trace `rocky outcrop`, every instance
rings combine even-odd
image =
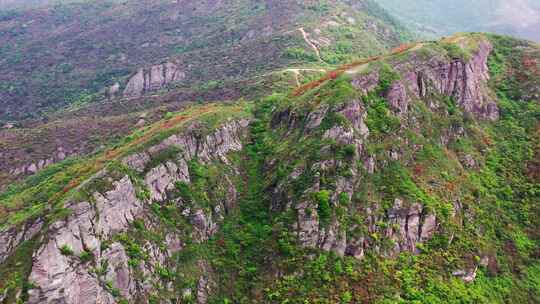
[[[159,277],[156,270],[167,265],[172,255],[184,247],[180,232],[170,232],[163,235],[163,245],[149,241],[140,246],[145,258],[137,265],[131,264],[126,244],[115,240],[115,236],[128,230],[135,219],[142,218],[150,230],[161,231],[152,214],[145,211],[145,204],[137,197],[134,183],[128,175],[114,180],[108,172],[102,171],[90,180],[100,180],[110,185],[111,190],[103,192],[94,191],[90,200],[70,203],[66,208],[71,212],[67,218],[51,225],[47,233],[47,239],[34,254],[32,269],[29,280],[35,287],[29,291],[29,303],[117,303],[120,299],[131,300],[140,297],[144,298],[158,287],[150,281],[141,279],[134,273],[142,273],[145,278]],[[227,153],[234,151],[241,151],[243,139],[248,126],[249,120],[228,121],[207,135],[201,135],[198,124],[193,124],[185,133],[172,135],[161,142],[143,151],[124,158],[122,162],[142,175],[150,194],[149,201],[162,202],[168,199],[168,193],[178,181],[190,183],[188,162],[194,159],[204,162],[220,161],[228,164]],[[219,191],[223,193],[223,199],[215,202],[211,210],[185,204],[180,198],[175,201],[183,209],[182,214],[193,227],[191,237],[196,244],[204,242],[217,232],[219,222],[223,220],[226,209],[235,206],[238,194],[229,178],[225,177],[226,184]],[[26,225],[20,232],[8,231],[0,234],[4,244],[1,248],[1,258],[7,257],[19,243],[34,236],[40,230],[41,222]],[[198,303],[206,303],[212,288],[212,282],[208,275],[211,271],[206,263],[202,270],[204,274],[199,280],[196,293]],[[178,151],[176,157],[149,168],[151,161],[171,147]]]
[[[320,221],[316,204],[309,202],[302,202],[296,206],[297,216],[297,223],[295,224],[300,246],[311,248],[319,248],[326,251],[331,251],[341,256],[348,255],[359,259],[363,258],[366,252],[370,251],[388,256],[395,256],[401,252],[418,253],[417,245],[430,240],[438,229],[438,222],[434,214],[424,214],[422,206],[416,203],[405,207],[402,200],[396,199],[394,207],[381,215],[379,210],[369,208],[363,212],[366,216],[364,224],[356,224],[351,227],[350,232],[364,225],[367,229],[365,234],[347,232],[338,220],[334,219],[330,224],[323,226]],[[386,239],[392,246],[382,245]],[[381,222],[386,224],[383,227],[379,226]],[[334,206],[338,203],[334,202]]]
[[[167,195],[167,191],[174,189],[176,182],[189,182],[189,172],[185,160],[181,159],[175,162],[171,161],[167,161],[165,164],[161,164],[156,167],[151,169],[145,176],[145,183],[150,190],[150,198],[154,201],[162,201],[166,199]]]
[[[499,110],[494,98],[487,85],[489,74],[487,63],[488,58],[492,50],[492,45],[486,40],[480,40],[477,48],[469,59],[451,59],[445,56],[433,56],[428,61],[413,52],[410,56],[395,63],[395,68],[400,75],[400,79],[391,84],[384,96],[397,115],[401,116],[407,113],[409,104],[416,99],[424,99],[427,103],[434,94],[453,98],[463,111],[477,118],[494,121],[499,118]],[[363,94],[373,91],[379,83],[379,74],[375,71],[354,78],[351,83]]]
[[[123,92],[123,97],[138,97],[148,92],[155,91],[165,87],[167,85],[183,80],[186,76],[185,74],[178,65],[172,62],[168,62],[161,64],[152,66],[146,69],[140,68],[137,73],[130,78]]]
[[[478,267],[477,266],[475,267],[470,269],[464,270],[458,270],[453,272],[452,275],[459,278],[464,282],[466,283],[470,283],[474,281],[476,279]]]
[[[346,158],[337,159],[327,152],[331,147],[324,147],[320,150],[321,158],[330,158],[313,163],[309,171],[317,172],[311,186],[305,190],[298,202],[291,196],[289,186],[307,169],[299,167],[292,171],[289,177],[279,182],[272,192],[272,209],[277,211],[293,208],[297,216],[292,228],[296,233],[299,245],[309,248],[317,248],[327,251],[331,251],[341,256],[348,255],[361,259],[368,251],[393,257],[403,251],[414,253],[418,252],[417,245],[427,241],[439,230],[439,223],[435,214],[430,213],[418,202],[406,202],[402,199],[396,198],[393,207],[385,210],[378,203],[362,210],[351,210],[347,211],[356,214],[362,214],[364,218],[363,223],[355,223],[350,227],[345,227],[337,215],[333,214],[323,222],[319,213],[319,206],[313,195],[321,190],[321,176],[334,176],[335,183],[327,188],[332,189],[329,201],[332,210],[342,207],[340,201],[343,197],[351,199],[357,187],[362,181],[362,175],[357,166],[351,164],[366,163],[366,170],[369,175],[375,171],[375,159],[365,151],[364,142],[368,139],[370,132],[366,124],[367,114],[362,101],[352,100],[343,104],[337,105],[332,109],[321,105],[305,115],[306,127],[302,132],[312,134],[320,127],[327,114],[331,111],[341,114],[350,124],[339,123],[322,132],[322,138],[332,140],[338,146],[355,146],[355,151]],[[289,125],[291,115],[282,115],[280,111],[272,120],[272,125],[279,126]],[[401,109],[398,114],[407,115],[406,99],[402,98],[395,106]],[[393,159],[399,159],[400,151],[387,151]],[[336,177],[335,172],[346,169],[348,173]],[[284,131],[286,135],[293,134],[292,130]],[[400,85],[398,90],[406,90]],[[279,122],[280,118],[287,122]]]
[[[407,74],[404,78],[411,90],[420,97],[426,97],[430,90],[434,89],[437,93],[454,98],[463,111],[471,114],[476,117],[489,120],[497,120],[499,116],[499,110],[495,102],[495,98],[491,94],[487,86],[487,82],[489,79],[489,72],[487,64],[488,57],[492,50],[491,44],[487,41],[480,41],[477,50],[468,61],[460,59],[449,62],[429,62],[428,66]]]
[[[36,287],[29,291],[29,303],[116,303],[114,297],[106,290],[97,274],[91,272],[87,262],[79,258],[83,252],[90,255],[96,260],[96,264],[100,265],[102,260],[111,260],[116,266],[107,276],[116,279],[112,281],[114,288],[130,291],[126,287],[126,270],[118,266],[126,262],[125,255],[117,245],[102,252],[103,241],[110,239],[114,234],[125,231],[133,220],[142,215],[143,203],[139,201],[135,195],[135,189],[129,177],[125,177],[113,183],[114,189],[103,194],[96,192],[94,196],[95,203],[85,202],[76,203],[68,207],[72,214],[65,220],[53,224],[48,234],[49,238],[35,254],[32,270],[29,280]],[[127,297],[131,296],[130,292],[125,292]]]
[[[18,176],[23,175],[27,175],[34,174],[49,166],[53,164],[61,161],[74,154],[74,152],[66,151],[62,148],[58,148],[56,152],[48,158],[29,163],[19,167],[11,169],[9,172],[12,175]]]
[[[37,219],[29,221],[20,227],[12,227],[4,231],[0,232],[0,263],[4,262],[15,250],[20,244],[33,238],[39,233],[43,225],[43,221],[40,219]]]
[[[389,251],[392,254],[396,254],[403,251],[413,252],[413,253],[417,252],[417,244],[429,240],[437,229],[437,223],[436,218],[433,214],[425,215],[423,212],[423,208],[421,204],[415,203],[409,206],[404,206],[404,202],[400,199],[396,199],[393,208],[388,211],[386,223],[387,223],[389,227],[385,232],[386,237],[387,237],[394,242],[395,247]],[[370,228],[376,228],[373,224]]]
[[[213,160],[218,160],[228,164],[226,156],[229,152],[243,150],[242,140],[248,127],[249,120],[243,119],[241,120],[231,121],[224,124],[211,133],[205,136],[198,134],[196,125],[192,126],[192,129],[181,135],[174,134],[169,137],[157,145],[151,147],[146,151],[141,152],[128,157],[124,158],[123,163],[142,173],[152,158],[157,156],[168,149],[175,148],[179,150],[178,154],[174,159],[161,164],[156,167],[149,169],[145,176],[145,183],[148,187],[151,199],[155,201],[161,201],[165,200],[167,196],[167,192],[174,188],[176,182],[189,182],[188,162],[195,158],[203,162],[207,163]]]

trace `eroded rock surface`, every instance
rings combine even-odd
[[[166,62],[166,63],[155,65],[145,69],[142,68],[138,70],[136,74],[131,77],[126,86],[123,92],[124,97],[138,97],[148,92],[155,91],[165,87],[167,85],[183,80],[186,76],[185,74],[178,65],[172,62]]]
[[[114,189],[103,194],[95,193],[95,205],[88,202],[76,203],[69,207],[72,213],[65,221],[57,222],[50,228],[48,241],[35,253],[33,265],[29,280],[36,287],[29,291],[30,296],[29,303],[116,303],[109,291],[105,290],[96,274],[92,273],[87,265],[78,258],[83,252],[89,253],[99,261],[102,257],[101,248],[102,242],[110,238],[114,233],[123,232],[134,219],[142,214],[143,203],[139,201],[135,195],[135,189],[129,177],[126,176],[120,180],[113,183]],[[125,279],[118,273],[115,288],[125,287]],[[105,251],[104,257],[114,257],[116,261],[121,260],[117,252]],[[70,252],[65,252],[68,248]]]
[[[30,240],[38,234],[42,227],[43,223],[42,219],[35,219],[27,222],[20,227],[12,227],[4,231],[0,232],[0,264],[7,259],[22,242]]]
[[[429,102],[430,94],[436,94],[453,98],[463,111],[479,118],[493,121],[499,118],[499,110],[492,92],[488,89],[489,72],[487,64],[488,58],[493,48],[488,40],[481,40],[470,58],[460,59],[452,59],[442,56],[434,56],[428,60],[416,58],[416,54],[395,64],[396,68],[400,75],[400,79],[391,84],[385,96],[393,110],[400,116],[406,114],[409,106],[414,99],[423,99]],[[377,87],[379,80],[378,72],[370,72],[369,74],[356,77],[352,80],[352,84],[363,94],[373,91]]]

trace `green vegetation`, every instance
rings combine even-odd
[[[60,253],[63,255],[68,256],[72,256],[74,253],[72,248],[68,245],[64,244],[59,249]]]
[[[315,196],[317,201],[318,210],[318,214],[320,219],[320,221],[323,226],[328,224],[331,215],[330,196],[331,195],[330,191],[326,190],[323,190],[318,192]]]

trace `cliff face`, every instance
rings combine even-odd
[[[3,195],[2,214],[11,214],[10,220],[2,221],[0,240],[1,302],[11,302],[18,298],[33,303],[212,303],[217,302],[273,303],[291,299],[341,299],[346,302],[409,299],[469,298],[450,289],[442,293],[429,286],[456,286],[474,292],[475,285],[463,285],[481,276],[483,284],[496,284],[499,277],[521,284],[511,267],[531,267],[528,261],[535,261],[534,199],[522,164],[534,162],[533,145],[539,141],[534,132],[538,102],[507,100],[492,82],[501,76],[489,70],[500,51],[497,41],[481,34],[458,38],[450,49],[447,42],[420,44],[370,62],[347,66],[331,76],[289,96],[274,95],[254,104],[194,107],[152,127],[142,129],[107,152],[65,169],[80,175],[51,177]],[[527,293],[518,288],[513,294],[484,295],[519,300]],[[29,250],[31,257],[28,264],[16,263]],[[33,202],[38,192],[54,192]],[[531,210],[515,217],[515,208]],[[520,148],[508,155],[509,143]],[[422,291],[410,294],[410,286]],[[362,290],[375,290],[368,297]],[[516,121],[513,115],[525,115]]]
[[[164,203],[170,198],[168,194],[175,189],[178,183],[189,185],[191,172],[187,165],[196,158],[204,163],[217,161],[227,165],[232,174],[237,169],[229,164],[226,155],[234,151],[242,151],[242,142],[246,134],[248,120],[226,122],[210,134],[201,138],[196,133],[197,125],[190,126],[185,134],[171,136],[160,143],[122,160],[128,168],[143,175],[141,187],[136,187],[132,177],[107,170],[99,172],[88,181],[88,192],[92,196],[81,202],[68,202],[65,207],[70,215],[64,220],[56,222],[43,231],[47,236],[35,254],[31,273],[29,279],[35,286],[29,293],[29,303],[116,303],[121,299],[132,301],[146,298],[155,291],[160,278],[159,270],[165,267],[171,271],[175,269],[173,257],[184,245],[184,231],[160,231],[160,225],[149,209],[149,202],[157,204]],[[209,210],[202,209],[180,199],[175,200],[181,215],[193,230],[189,239],[197,243],[204,242],[216,232],[227,209],[235,208],[237,191],[224,170],[222,177],[224,182],[215,192],[225,190],[221,201],[213,201],[214,206]],[[142,221],[159,239],[146,242],[141,249],[145,256],[139,265],[134,265],[132,253],[125,250],[134,250],[132,245],[118,239],[118,235],[128,233],[135,220]],[[163,163],[151,164],[154,160],[172,149],[179,152]],[[203,297],[207,274],[202,274],[199,290],[199,298]],[[105,189],[93,192],[91,184],[106,182]],[[20,237],[6,231],[5,236],[11,243],[19,241]],[[37,229],[32,227],[30,232],[23,232],[23,239],[32,238],[31,232]],[[174,291],[171,286],[164,286],[165,290]]]
[[[130,77],[125,87],[123,94],[124,97],[138,97],[148,92],[156,91],[176,82],[180,81],[186,77],[185,73],[181,71],[177,65],[171,62],[167,62],[165,63],[153,66],[147,69],[139,69],[136,74]],[[109,90],[109,95],[113,97],[117,92],[118,88],[118,84],[114,84]]]
[[[340,200],[350,201],[365,178],[362,171],[372,175],[392,161],[406,161],[405,151],[410,144],[409,140],[400,136],[401,131],[421,127],[422,123],[413,111],[414,104],[420,100],[434,111],[441,110],[440,98],[450,98],[466,114],[481,120],[497,121],[500,112],[487,85],[489,78],[487,63],[492,47],[488,40],[480,40],[470,58],[457,59],[437,55],[422,61],[418,52],[423,46],[417,47],[407,57],[391,59],[395,71],[390,81],[385,80],[387,88],[380,90],[383,77],[389,77],[383,68],[375,68],[371,71],[364,70],[359,76],[349,71],[351,84],[357,90],[351,100],[334,106],[324,103],[300,117],[294,116],[295,108],[290,108],[271,119],[276,126],[288,126],[287,137],[296,137],[305,118],[305,137],[315,133],[329,116],[338,115],[347,121],[344,125],[336,125],[319,134],[325,140],[332,141],[334,145],[347,146],[351,155],[340,160],[332,158],[311,163],[309,167],[298,167],[289,178],[279,182],[274,194],[274,205],[280,209],[293,207],[298,215],[297,222],[292,226],[298,235],[299,242],[302,246],[332,251],[341,256],[347,254],[361,259],[368,250],[388,256],[394,256],[404,251],[418,253],[417,244],[429,241],[441,224],[435,213],[420,202],[407,200],[402,197],[394,197],[387,208],[379,204],[368,205],[360,212],[365,217],[364,221],[346,229],[338,217],[323,226],[318,211],[318,203],[312,195],[328,188],[333,189],[328,199],[331,206],[340,207]],[[369,151],[370,128],[366,124],[369,113],[367,102],[373,94],[380,94],[387,100],[389,108],[397,119],[394,132],[403,147],[386,151],[385,159],[377,163],[377,157]],[[313,182],[299,201],[287,194],[293,192],[291,186],[301,175],[314,173]],[[465,135],[462,129],[452,126],[448,129],[440,128],[441,137],[437,140],[445,146]],[[335,174],[341,170],[347,170],[347,176],[335,177],[334,183],[321,187],[321,177]],[[386,238],[394,244],[383,249],[377,240],[369,237],[375,234]],[[331,144],[321,147],[321,158],[331,157],[333,148]],[[451,213],[459,217],[455,205]],[[358,228],[364,231],[360,234],[352,232]],[[452,222],[458,218],[449,218]]]

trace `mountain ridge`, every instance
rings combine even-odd
[[[58,300],[72,302],[99,298],[103,303],[143,302],[217,303],[341,302],[423,302],[536,303],[540,293],[534,282],[540,268],[535,257],[539,236],[535,228],[540,210],[534,205],[538,182],[526,173],[538,149],[538,69],[538,45],[495,35],[469,34],[401,47],[391,55],[342,67],[288,94],[276,94],[256,102],[198,105],[141,129],[109,149],[85,160],[74,160],[55,165],[0,195],[2,203],[2,260],[4,301],[15,299],[19,293],[31,303]]]

